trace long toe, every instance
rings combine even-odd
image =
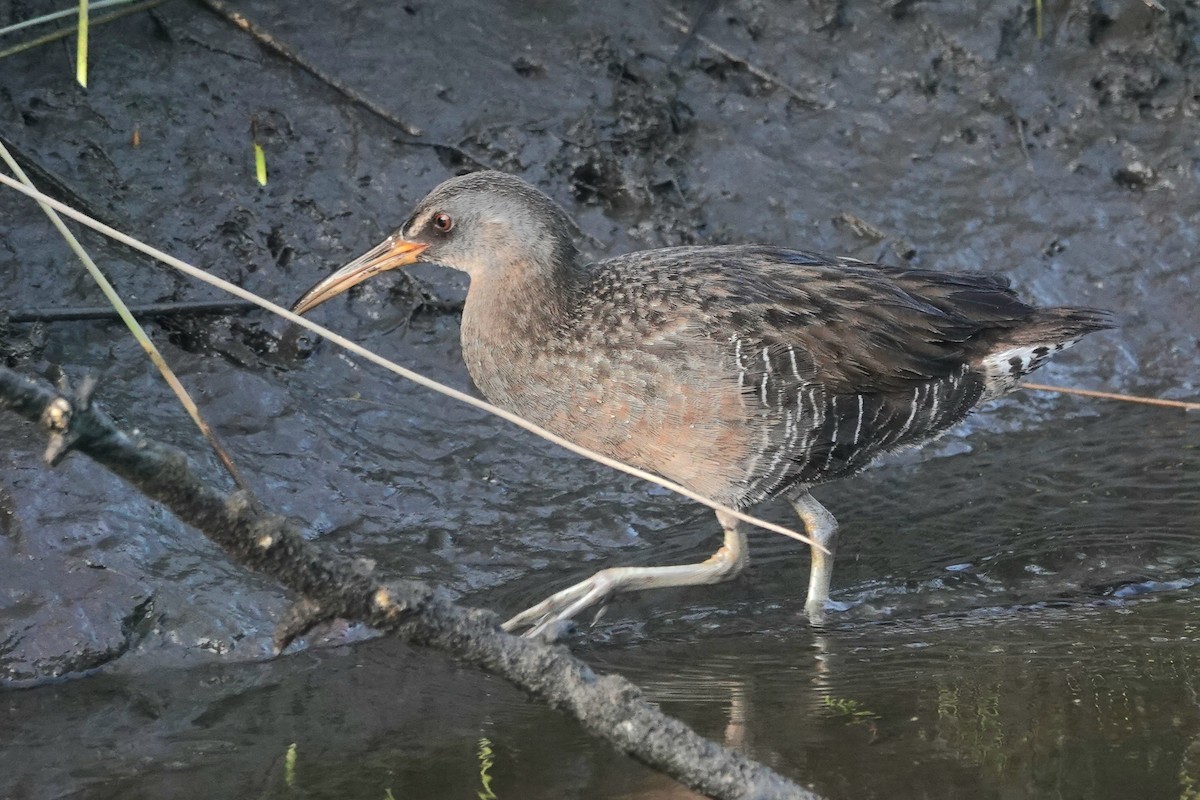
[[[573,637],[578,632],[578,627],[574,620],[566,619],[554,619],[535,626],[524,633],[523,638],[540,640],[549,644],[562,643]]]
[[[527,629],[532,629],[544,623],[559,618],[559,611],[571,605],[579,595],[580,585],[575,585],[554,595],[534,605],[515,615],[503,623],[502,627],[506,632],[514,633]]]
[[[614,591],[613,581],[602,572],[553,595],[507,620],[502,626],[504,630],[511,633],[528,628],[525,635],[531,637],[542,637],[551,631],[551,627],[570,620],[583,610],[603,602]]]

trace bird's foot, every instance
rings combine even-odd
[[[815,602],[810,599],[805,606],[805,615],[812,627],[821,628],[832,623],[831,614],[838,614],[849,611],[852,607],[851,603],[826,599]]]
[[[810,600],[805,606],[805,614],[811,626],[819,628],[824,626],[827,620],[826,605],[824,601],[814,603]]]
[[[585,580],[559,592],[507,620],[502,626],[505,631],[512,633],[526,629],[523,635],[528,638],[542,638],[553,642],[564,638],[575,630],[571,620],[582,611],[602,603],[616,591],[616,583],[606,569]]]

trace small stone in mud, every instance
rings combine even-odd
[[[1154,170],[1144,162],[1135,160],[1128,163],[1114,171],[1113,178],[1117,184],[1132,190],[1144,190],[1154,183],[1156,178]]]
[[[906,262],[911,261],[916,257],[917,253],[916,247],[905,239],[897,238],[893,238],[891,242],[891,250],[898,258]]]
[[[1067,245],[1065,242],[1056,238],[1050,241],[1042,251],[1044,256],[1051,258],[1065,252]]]
[[[541,76],[545,74],[545,69],[543,65],[524,56],[518,56],[512,63],[512,67],[517,74],[523,77],[528,77]]]

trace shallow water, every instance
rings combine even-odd
[[[629,676],[670,713],[833,797],[1031,797],[1102,798],[1183,796],[1198,772],[1196,596],[1181,591],[1129,602],[1057,603],[986,609],[850,626],[815,634],[799,625],[752,633],[725,633],[585,651],[594,664]],[[589,798],[690,796],[591,740],[572,724],[524,698],[502,683],[391,642],[372,642],[350,650],[311,652],[268,664],[215,666],[134,676],[108,675],[6,697],[6,758],[10,797],[248,796],[379,797],[389,788],[396,797],[470,796],[481,787],[481,746],[492,750],[491,785],[498,797]],[[285,782],[284,752],[294,742],[299,752],[293,790]],[[688,616],[699,625],[713,617],[696,611]]]
[[[1014,432],[975,432],[947,454],[918,463],[883,466],[821,494],[845,522],[833,598],[848,607],[819,632],[807,627],[799,608],[808,563],[800,548],[778,537],[754,534],[752,569],[734,585],[662,592],[615,602],[576,647],[597,668],[624,673],[669,712],[832,797],[1181,797],[1200,772],[1200,715],[1194,678],[1200,668],[1200,605],[1191,584],[1200,577],[1193,511],[1200,503],[1195,478],[1200,462],[1192,421],[1137,408],[1079,417],[1062,407],[1057,418]],[[6,694],[2,755],[10,797],[247,796],[378,797],[469,796],[480,789],[481,747],[492,752],[491,785],[498,797],[590,798],[690,796],[596,743],[560,716],[529,701],[502,682],[390,641],[299,653],[270,663],[176,666],[150,672],[128,656],[106,675]],[[717,541],[715,520],[672,498],[644,493],[633,525],[621,510],[570,502],[579,541],[539,540],[537,532],[430,547],[426,575],[465,591],[467,601],[512,610],[600,566],[695,557]],[[511,571],[527,557],[541,560],[498,588],[470,591],[471,575]],[[370,548],[371,531],[337,530],[330,539],[358,543],[363,552],[405,560],[395,549]],[[285,781],[285,750],[295,741],[299,753],[292,790]],[[1120,452],[1119,468],[1097,454]]]
[[[1047,7],[1047,40],[1034,41],[1025,2],[973,6],[717,3],[688,44],[668,8],[572,3],[331,6],[321,17],[251,1],[239,7],[306,57],[425,129],[422,136],[533,179],[568,206],[597,255],[668,243],[763,241],[941,268],[1002,271],[1032,300],[1114,308],[1123,329],[1091,337],[1037,376],[1041,381],[1183,397],[1196,394],[1200,201],[1195,154],[1198,16],[1190,5],[1160,16],[1142,4]],[[1025,392],[992,405],[937,443],[815,492],[843,524],[832,597],[842,609],[818,632],[800,617],[808,556],[789,539],[752,533],[749,572],[733,584],[618,599],[572,643],[585,660],[628,676],[672,713],[831,797],[1189,797],[1200,778],[1200,724],[1193,681],[1200,554],[1200,420],[1193,414]],[[39,465],[40,435],[0,416],[0,797],[350,796],[412,798],[478,795],[486,773],[498,798],[689,797],[499,681],[427,654],[336,626],[287,657],[265,663],[271,629],[288,600],[118,481],[74,456],[52,472]],[[474,410],[449,404],[252,315],[151,324],[152,331],[266,504],[300,519],[324,546],[375,561],[378,571],[436,581],[469,603],[511,613],[603,567],[702,560],[720,541],[711,512],[569,455]],[[7,58],[0,76],[5,138],[63,181],[62,194],[156,244],[283,302],[385,234],[414,200],[460,165],[448,150],[417,146],[198,7],[175,2],[97,30],[91,90],[76,91],[67,48]],[[121,329],[95,322],[0,328],[0,355],[29,374],[99,375],[99,400],[124,423],[182,447],[216,483],[226,479]],[[316,312],[318,319],[432,377],[467,389],[454,314],[412,311],[419,294],[461,298],[462,280],[433,268],[367,285]],[[21,308],[101,302],[27,202],[0,192],[0,304]],[[202,299],[206,291],[88,237],[90,248],[132,301]],[[246,155],[249,117],[259,119],[272,176],[265,190],[254,185]],[[705,45],[713,41],[779,79],[772,83]],[[846,214],[880,228],[885,239],[856,233]],[[1146,162],[1155,176],[1131,186],[1130,166]],[[765,505],[764,516],[792,524],[785,504]],[[297,743],[291,789],[284,754]]]

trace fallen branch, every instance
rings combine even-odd
[[[639,761],[712,798],[818,800],[817,796],[751,759],[707,740],[645,700],[636,686],[616,675],[597,675],[564,647],[512,636],[501,631],[493,612],[454,605],[443,590],[415,581],[383,581],[350,562],[309,543],[284,517],[259,510],[241,494],[225,495],[197,479],[180,450],[125,433],[90,403],[90,383],[70,398],[0,366],[0,405],[48,429],[52,437],[47,459],[53,463],[77,449],[122,478],[215,542],[238,564],[269,574],[301,597],[275,635],[278,649],[317,623],[336,618],[356,620],[419,645],[435,648],[504,678],[525,691],[576,718],[586,730]]]

